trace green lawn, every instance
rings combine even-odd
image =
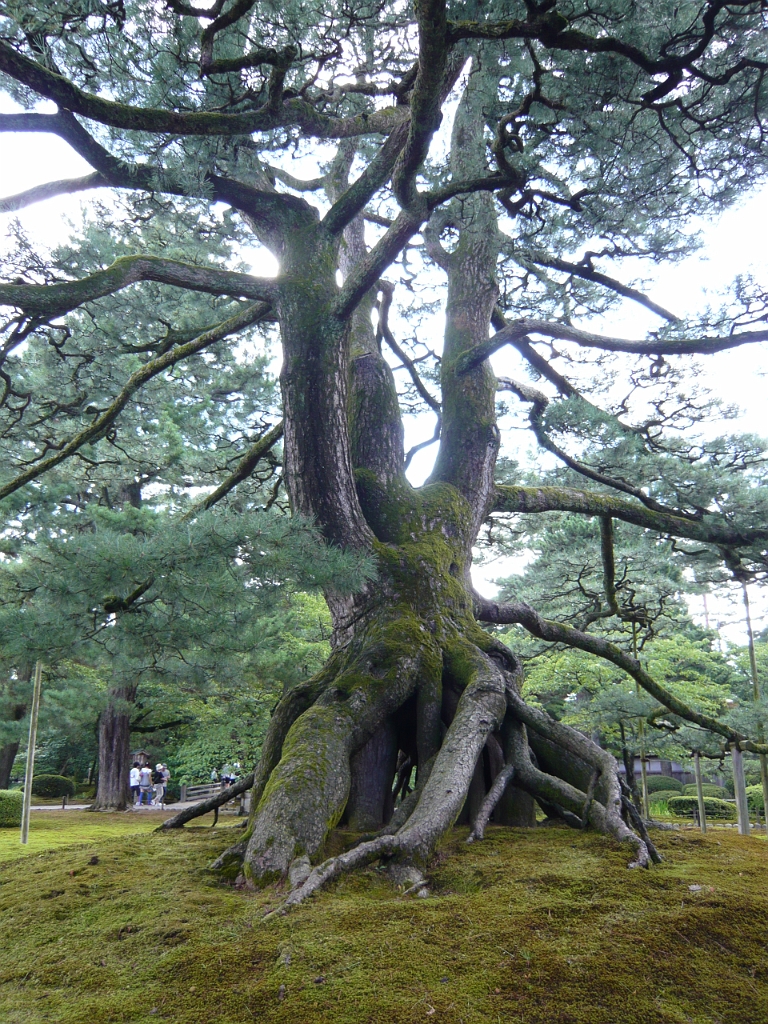
[[[75,810],[61,811],[31,811],[29,837],[26,846],[21,845],[18,828],[0,828],[0,862],[6,861],[62,847],[70,847],[80,844],[91,844],[98,841],[150,832],[170,816],[171,812],[147,810],[118,813],[96,813]]]
[[[627,852],[603,837],[557,828],[488,831],[487,841],[467,848],[460,831],[444,846],[430,873],[432,895],[425,900],[399,894],[375,869],[346,878],[289,914],[262,921],[265,911],[278,905],[279,891],[245,892],[222,886],[205,868],[240,833],[222,826],[170,834],[149,834],[154,814],[97,815],[38,811],[38,837],[86,844],[31,853],[0,864],[0,1015],[3,1024],[157,1024],[249,1024],[406,1024],[435,1021],[462,1024],[736,1024],[768,1020],[768,843],[723,831],[703,837],[694,832],[664,833],[659,840],[666,862],[650,871],[627,871]],[[98,839],[89,829],[102,829],[108,834]]]

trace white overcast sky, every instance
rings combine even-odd
[[[648,292],[654,300],[679,315],[691,315],[737,275],[750,273],[768,286],[768,189],[745,197],[741,203],[704,227],[705,246],[697,255],[676,266],[660,269]],[[723,432],[741,430],[768,436],[766,387],[768,372],[768,347],[761,344],[706,357],[707,379],[725,401],[737,405],[742,412],[738,420],[722,424]],[[49,181],[88,174],[92,169],[59,138],[46,135],[20,134],[3,136],[0,157],[0,197],[8,196]],[[50,200],[11,214],[0,214],[0,230],[5,231],[12,217],[18,217],[33,242],[52,247],[68,238],[68,220],[79,221],[81,204],[88,202],[87,194]],[[660,324],[656,317],[629,300],[603,324],[591,323],[591,329],[628,337],[640,337]],[[722,601],[709,602],[712,625],[721,620],[724,634],[734,642],[743,642],[744,634],[739,609]],[[478,568],[477,583],[487,593],[492,592],[492,579],[508,572],[509,567],[494,564]],[[415,458],[410,476],[416,484],[428,475],[435,449],[429,449]],[[521,376],[511,354],[499,352],[492,361],[497,372],[511,376]],[[407,423],[408,445],[432,433],[432,417],[421,423]],[[768,602],[753,594],[755,627],[768,625]],[[0,99],[0,110],[17,110],[7,99]],[[692,610],[699,618],[701,609],[694,604]]]

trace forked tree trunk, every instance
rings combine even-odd
[[[97,794],[90,810],[125,810],[131,806],[130,778],[130,717],[136,694],[136,687],[118,687],[109,689],[107,706],[100,716],[98,733],[99,747],[99,772]]]
[[[535,800],[577,827],[592,826],[631,846],[635,863],[647,864],[650,848],[624,824],[616,760],[585,737],[541,714],[531,716],[520,696],[521,671],[516,656],[476,623],[470,575],[472,547],[494,499],[493,471],[500,438],[495,421],[495,377],[486,363],[459,374],[461,354],[487,341],[497,290],[495,273],[500,241],[492,198],[482,193],[462,199],[457,244],[450,254],[441,246],[439,229],[424,232],[430,255],[448,276],[448,297],[441,374],[443,434],[434,472],[426,485],[416,490],[404,478],[401,425],[393,379],[371,327],[372,294],[365,295],[352,317],[335,313],[337,266],[345,278],[366,260],[362,221],[358,215],[335,240],[297,202],[295,218],[277,246],[283,270],[275,306],[282,333],[286,484],[294,511],[314,518],[330,542],[367,552],[376,563],[377,578],[351,599],[327,594],[334,623],[334,653],[321,673],[283,698],[272,719],[255,777],[247,836],[216,862],[229,872],[238,860],[252,885],[287,876],[295,888],[289,902],[299,901],[340,872],[381,857],[387,861],[394,878],[412,888],[424,885],[423,870],[440,837],[459,820],[484,827],[487,794],[501,771],[515,775],[495,810],[496,822],[533,825]],[[476,61],[457,112],[453,129],[451,171],[457,180],[486,174],[485,111],[496,95],[497,81]],[[328,833],[340,822],[375,835],[340,856],[319,864]],[[329,200],[343,192],[355,151],[344,145],[332,170]]]

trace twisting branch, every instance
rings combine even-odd
[[[0,284],[0,304],[19,308],[30,316],[51,318],[60,316],[75,309],[85,303],[109,295],[140,281],[151,281],[216,295],[227,295],[271,302],[275,292],[275,282],[241,273],[183,263],[154,256],[134,255],[119,258],[109,267],[79,280],[44,285]]]
[[[618,615],[620,611],[618,605],[616,590],[613,521],[610,516],[600,516],[601,558],[603,569],[603,583],[605,596],[609,613],[613,615]]]
[[[445,0],[422,0],[415,8],[419,37],[418,69],[410,101],[410,122],[407,140],[394,172],[392,182],[395,196],[402,207],[407,208],[416,196],[415,177],[426,155],[432,135],[440,124],[444,82],[448,56],[446,9]]]
[[[423,383],[414,363],[397,342],[389,326],[388,317],[393,297],[394,287],[392,283],[382,280],[377,284],[382,297],[379,303],[379,318],[377,332],[401,362],[408,372],[419,395],[424,401],[436,414],[436,422],[432,437],[415,445],[406,453],[403,468],[407,469],[417,452],[437,442],[440,438],[442,430],[442,411],[440,403],[430,394]]]
[[[549,403],[549,398],[541,392],[527,384],[522,384],[508,378],[499,378],[497,389],[511,391],[523,400],[532,404],[529,414],[530,425],[539,444],[554,455],[575,472],[595,482],[635,497],[645,506],[655,511],[684,518],[699,519],[700,515],[692,515],[683,511],[672,509],[655,500],[641,488],[632,485],[623,480],[595,470],[571,456],[554,441],[547,432],[544,425],[544,414]],[[632,431],[619,422],[620,426],[626,434]]]
[[[378,310],[379,314],[378,331],[388,346],[399,359],[407,370],[419,395],[428,406],[439,416],[441,415],[441,405],[427,390],[414,364],[396,340],[389,326],[388,318],[394,291],[394,284],[382,280],[377,283],[382,296]]]
[[[579,392],[567,378],[561,374],[536,350],[527,337],[523,336],[510,343],[523,357],[536,372],[555,386],[561,396],[577,396]],[[496,331],[500,331],[507,326],[507,322],[500,308],[496,306],[492,314],[492,324]]]
[[[701,519],[694,520],[675,513],[659,512],[612,494],[554,486],[537,486],[496,485],[496,501],[492,511],[514,513],[542,513],[552,511],[570,512],[588,515],[608,515],[636,526],[663,534],[715,545],[736,548],[764,543],[768,538],[768,527],[742,528],[730,525],[725,518],[709,514]]]
[[[96,172],[78,178],[57,180],[40,185],[0,200],[0,213],[14,212],[41,201],[63,195],[73,194],[77,192],[98,188],[106,187],[110,184],[100,173]]]
[[[499,604],[475,595],[476,617],[481,621],[498,624],[519,624],[536,637],[551,643],[559,643],[591,653],[610,662],[627,673],[643,688],[671,712],[710,731],[726,738],[729,743],[736,743],[742,749],[768,754],[768,744],[754,742],[721,722],[690,707],[651,677],[638,661],[605,639],[576,629],[566,624],[544,618],[530,606],[522,602]]]
[[[193,518],[200,513],[209,509],[219,501],[239,483],[249,477],[258,463],[264,456],[282,438],[284,430],[284,422],[280,421],[251,446],[234,471],[210,494],[197,503],[180,518],[182,522]]]
[[[768,330],[745,332],[725,336],[694,339],[683,339],[631,340],[608,337],[577,329],[568,325],[528,318],[524,318],[509,324],[482,344],[464,353],[456,362],[456,375],[466,374],[505,345],[512,344],[532,334],[575,343],[583,347],[652,356],[670,355],[711,354],[748,344],[768,341]]]
[[[280,101],[276,108],[270,100],[256,110],[242,113],[223,113],[216,111],[184,112],[159,108],[136,107],[104,98],[81,89],[72,82],[14,49],[10,44],[0,41],[0,71],[72,113],[115,128],[178,136],[218,136],[249,135],[255,132],[294,125],[311,137],[339,138],[380,133],[388,134],[396,124],[408,116],[407,108],[390,107],[344,118],[338,118],[322,114],[307,100],[297,97]]]
[[[261,303],[250,306],[186,344],[176,346],[154,359],[150,360],[132,375],[109,407],[88,426],[66,442],[56,454],[33,464],[26,470],[0,487],[0,500],[37,478],[75,454],[80,448],[101,438],[118,416],[135,392],[148,381],[175,364],[232,334],[256,323],[267,316],[271,308],[269,304]]]
[[[527,253],[524,258],[531,263],[564,272],[591,282],[599,284],[615,292],[636,302],[671,323],[679,322],[679,318],[638,290],[630,287],[607,275],[602,273],[594,268],[590,260],[586,259],[578,263],[573,263],[548,255]]]
[[[323,225],[332,234],[338,234],[360,213],[371,198],[387,181],[407,139],[409,127],[408,122],[403,122],[393,130],[376,155],[361,174],[343,193],[336,201],[323,219]]]

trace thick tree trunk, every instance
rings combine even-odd
[[[15,723],[20,723],[27,713],[29,697],[25,695],[30,684],[32,676],[32,666],[24,663],[18,670],[16,679],[8,681],[5,686],[3,696],[6,702],[6,720]],[[8,788],[14,761],[18,752],[22,736],[17,734],[17,738],[11,740],[0,748],[0,789]]]
[[[443,437],[431,482],[416,491],[403,473],[402,432],[392,374],[381,355],[371,327],[372,294],[365,295],[353,315],[335,315],[336,269],[346,279],[367,259],[360,217],[334,239],[309,214],[282,236],[282,270],[276,303],[284,354],[281,382],[285,420],[285,478],[293,511],[313,518],[329,542],[368,552],[377,565],[377,579],[352,598],[327,595],[334,623],[334,653],[321,674],[280,701],[272,720],[254,782],[251,817],[246,837],[216,862],[229,872],[239,863],[251,885],[288,877],[294,890],[289,902],[298,902],[341,871],[384,857],[395,879],[413,889],[426,885],[422,872],[441,837],[462,817],[482,828],[491,807],[485,800],[495,778],[515,776],[496,809],[496,821],[534,825],[534,802],[538,797],[579,827],[588,824],[633,845],[637,863],[647,863],[648,848],[623,822],[616,761],[585,738],[545,717],[530,719],[518,692],[522,674],[516,657],[475,622],[470,573],[473,545],[489,510],[499,435],[495,423],[495,378],[486,363],[462,374],[456,368],[462,353],[486,342],[497,291],[495,272],[500,242],[492,199],[484,193],[463,198],[457,246],[448,254],[433,231],[430,253],[449,276],[445,342],[441,367]],[[486,81],[484,67],[476,61],[457,112],[452,143],[451,173],[458,179],[486,174],[485,109],[496,94],[496,81]],[[380,832],[341,856],[320,863],[328,832],[342,821],[356,829]],[[355,153],[346,144],[331,172],[330,201],[342,191]],[[550,756],[551,768],[533,764],[525,728],[536,733],[536,743],[562,747],[568,756]],[[406,793],[406,780],[415,768],[415,790]]]
[[[15,741],[0,748],[0,790],[8,788],[10,782],[12,767],[20,745],[19,741]]]
[[[125,810],[131,806],[130,775],[130,716],[136,693],[136,687],[121,687],[109,689],[107,706],[101,714],[99,722],[99,774],[97,794],[91,810]]]

